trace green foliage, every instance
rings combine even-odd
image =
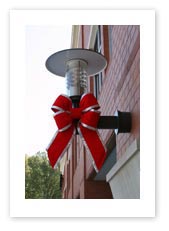
[[[28,199],[61,199],[60,180],[60,172],[61,171],[52,169],[52,168],[49,163],[45,152],[39,152],[33,156],[25,156],[25,198]]]

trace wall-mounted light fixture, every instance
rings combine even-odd
[[[66,78],[66,82],[67,94],[71,99],[74,107],[78,107],[81,96],[83,93],[87,92],[88,87],[87,86],[87,78],[95,75],[104,70],[107,65],[107,61],[105,57],[99,53],[91,50],[78,48],[69,49],[60,51],[53,54],[47,59],[46,64],[47,69],[55,75],[62,76]],[[131,130],[131,112],[122,112],[117,110],[114,116],[100,116],[97,127],[99,129],[114,129],[116,134],[123,133],[129,133]]]
[[[100,112],[96,110],[100,108],[96,98],[90,93],[88,93],[87,78],[95,75],[104,70],[107,65],[107,62],[104,56],[94,51],[86,49],[68,49],[55,53],[48,58],[46,62],[46,66],[49,71],[56,75],[65,77],[66,81],[67,95],[60,95],[55,101],[51,109],[55,112],[54,117],[58,129],[47,149],[49,159],[53,168],[55,168],[70,144],[74,133],[80,134],[84,142],[84,144],[92,157],[94,166],[96,171],[99,171],[103,164],[106,158],[106,149],[97,130],[98,129],[114,129],[116,134],[130,132],[131,128],[131,112],[126,112],[116,111],[115,115],[111,116],[100,116]]]

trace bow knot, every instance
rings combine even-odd
[[[70,114],[73,120],[76,119],[74,120],[79,120],[81,118],[82,112],[82,108],[72,108],[70,112]]]
[[[54,117],[58,130],[47,149],[48,155],[51,165],[55,168],[60,159],[68,147],[71,142],[74,133],[77,125],[79,133],[83,139],[84,144],[91,155],[95,169],[98,171],[101,167],[106,157],[106,151],[104,146],[97,131],[97,124],[100,116],[100,112],[96,109],[99,109],[99,105],[96,98],[90,93],[89,93],[82,96],[79,104],[79,108],[72,108],[72,103],[71,99],[67,96],[61,95],[57,98],[52,106],[52,110],[55,112]],[[73,122],[79,120],[78,124]]]

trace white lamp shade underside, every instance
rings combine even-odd
[[[65,77],[67,65],[67,62],[71,60],[82,60],[86,62],[87,64],[86,70],[87,74],[87,76],[91,76],[95,75],[100,72],[107,66],[107,62],[105,57],[102,55],[94,51],[86,49],[76,48],[72,48],[74,49],[69,49],[60,51],[53,54],[47,59],[46,64],[46,68],[51,72],[56,75]]]

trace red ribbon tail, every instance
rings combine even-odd
[[[106,150],[103,144],[97,131],[91,130],[86,128],[81,125],[79,127],[79,132],[80,134],[83,138],[84,143],[90,154],[93,160],[93,164],[95,168],[96,171],[98,172],[101,168],[106,158]]]
[[[73,135],[74,131],[74,127],[73,124],[70,128],[65,131],[60,132],[58,131],[52,140],[50,144],[46,150],[47,151],[49,160],[52,167],[52,168],[56,168],[57,165],[60,160],[69,146],[69,145],[71,142]]]

